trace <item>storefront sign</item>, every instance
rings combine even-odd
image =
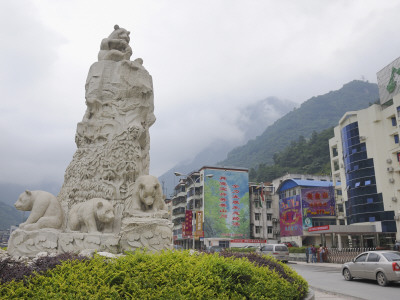
[[[329,225],[322,225],[324,226],[319,226],[308,228],[308,232],[312,232],[319,231],[329,230]]]

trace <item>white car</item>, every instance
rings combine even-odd
[[[289,252],[288,247],[284,244],[269,244],[265,245],[260,248],[260,253],[262,254],[269,255],[275,258],[280,261],[285,262],[287,263],[289,259]]]
[[[400,252],[396,251],[370,251],[359,254],[352,262],[343,263],[342,270],[342,274],[346,280],[350,281],[354,278],[360,278],[376,280],[380,286],[386,286],[392,281],[400,281]]]

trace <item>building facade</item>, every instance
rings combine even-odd
[[[344,206],[342,216],[338,221],[342,222],[351,227],[362,225],[372,225],[373,229],[357,235],[349,235],[350,244],[354,247],[361,246],[391,246],[396,240],[400,240],[399,224],[400,212],[400,149],[399,145],[400,103],[400,97],[397,70],[400,70],[400,57],[378,73],[378,81],[380,97],[380,104],[374,104],[363,110],[347,112],[340,120],[338,125],[334,129],[334,137],[329,141],[331,161],[332,177],[334,182],[341,182],[341,192]]]

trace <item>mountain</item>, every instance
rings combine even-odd
[[[355,111],[365,108],[379,100],[378,88],[377,84],[356,80],[346,84],[340,89],[336,91],[332,91],[326,94],[314,97],[302,103],[300,107],[290,112],[265,129],[261,135],[241,146],[236,148],[229,152],[226,159],[219,162],[218,165],[251,168],[255,168],[260,164],[272,164],[274,154],[282,150],[296,140],[301,136],[309,138],[314,131],[318,132],[337,125],[341,117],[348,111]]]
[[[27,213],[22,212],[17,210],[12,206],[6,204],[2,202],[0,202],[0,230],[6,230],[10,228],[10,226],[15,225],[13,226],[17,225],[22,222],[26,219]]]
[[[247,105],[240,109],[241,113],[236,123],[241,130],[243,134],[235,140],[228,141],[216,140],[212,141],[207,147],[200,152],[190,161],[181,162],[157,178],[163,186],[163,193],[168,196],[173,193],[174,188],[178,182],[179,178],[175,177],[173,173],[176,171],[187,174],[206,165],[214,165],[219,161],[225,159],[228,152],[234,148],[261,134],[267,126],[271,125],[273,122],[293,109],[297,103],[291,101],[279,99],[275,97],[268,97],[253,104]]]

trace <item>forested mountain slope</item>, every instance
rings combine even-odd
[[[379,100],[378,88],[377,84],[355,80],[346,84],[340,89],[336,91],[332,91],[326,94],[314,97],[302,103],[300,107],[288,113],[271,125],[259,136],[255,139],[248,142],[244,145],[234,149],[228,154],[226,159],[218,163],[218,165],[251,168],[255,168],[261,164],[269,165],[273,163],[273,155],[285,149],[292,141],[296,141],[301,136],[309,138],[314,131],[318,132],[336,126],[338,122],[345,112],[363,109]]]

